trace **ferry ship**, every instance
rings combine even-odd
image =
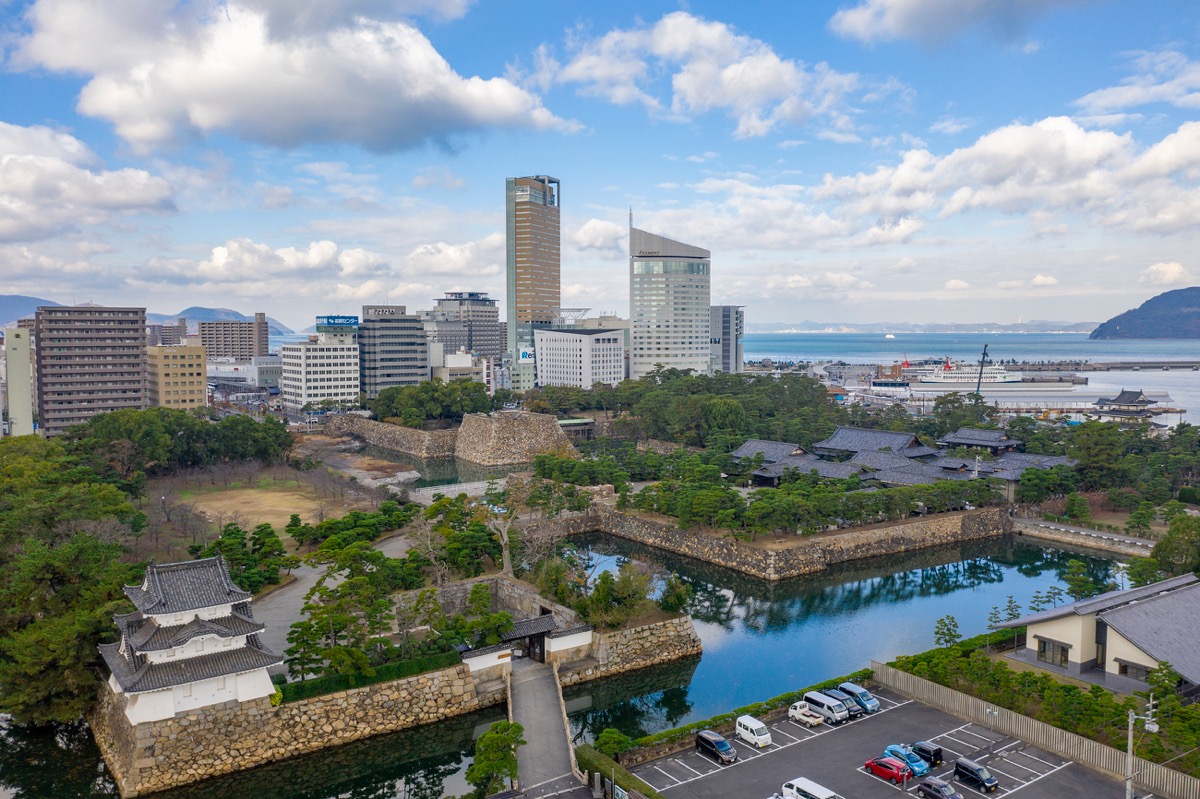
[[[1019,373],[1008,372],[1004,367],[992,364],[985,364],[982,368],[977,364],[952,361],[947,357],[943,362],[906,368],[903,373],[912,382],[920,384],[934,384],[937,388],[953,390],[958,387],[974,390],[977,383],[991,387],[1002,384],[1022,383],[1024,377]]]

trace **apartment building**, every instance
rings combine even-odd
[[[208,358],[233,358],[237,360],[247,360],[269,354],[269,330],[266,313],[254,313],[254,321],[203,321],[199,323],[200,343],[204,348]]]
[[[571,386],[589,390],[596,382],[614,386],[625,378],[625,356],[624,331],[616,329],[581,330],[580,329],[535,329],[535,340],[537,380],[539,386]]]
[[[147,351],[147,378],[146,383],[148,406],[187,410],[207,406],[207,373],[206,354],[204,348],[198,345],[177,345],[173,346],[148,346]]]

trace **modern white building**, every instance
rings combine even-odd
[[[122,637],[118,643],[100,645],[100,651],[111,672],[107,684],[116,695],[125,697],[125,714],[132,725],[171,718],[178,713],[231,701],[248,702],[275,693],[267,669],[282,662],[282,658],[264,647],[258,637],[265,626],[254,621],[250,607],[250,594],[233,584],[221,557],[150,566],[140,586],[125,586],[125,592],[138,610],[113,617]]]
[[[33,361],[31,331],[27,329],[14,327],[4,330],[5,356],[5,378],[8,421],[8,434],[14,436],[34,434],[33,419]]]
[[[733,373],[740,373],[744,371],[744,313],[743,306],[715,305],[710,307],[710,330],[711,354],[714,372]]]
[[[308,405],[319,406],[327,401],[335,405],[357,405],[360,397],[360,358],[357,340],[358,316],[318,316],[316,325],[317,333],[306,341],[283,345],[280,349],[282,368],[280,391],[284,406],[293,411],[302,409]]]
[[[282,361],[279,355],[267,355],[240,361],[232,358],[223,358],[207,361],[206,373],[210,381],[231,386],[243,386],[261,389],[279,387],[282,376]]]
[[[382,390],[391,387],[416,385],[429,379],[430,365],[425,327],[419,315],[408,313],[405,306],[378,305],[364,305],[357,335],[360,361],[360,386],[366,399],[374,400]]]
[[[557,385],[590,389],[596,383],[615,385],[623,380],[625,374],[624,331],[617,329],[538,329],[534,331],[537,357],[537,382],[539,386]]]
[[[638,380],[659,366],[707,374],[711,372],[710,251],[630,227],[630,263],[631,339],[630,376]]]

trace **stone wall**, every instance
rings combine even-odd
[[[494,465],[530,463],[537,454],[550,451],[575,451],[555,416],[517,411],[504,411],[491,414],[469,414],[464,416],[454,453],[456,457],[477,463]]]
[[[399,680],[344,691],[272,707],[268,697],[246,703],[231,702],[131,727],[123,714],[123,699],[104,687],[99,708],[90,718],[94,735],[124,797],[138,796],[368,737],[443,720],[505,701],[504,682],[494,680],[481,692],[466,665],[460,665]]]
[[[1015,518],[1013,522],[1015,532],[1020,535],[1066,545],[1100,550],[1126,557],[1150,557],[1154,542],[1147,540],[1131,541],[1124,537],[1097,531],[1087,531],[1066,528],[1060,525],[1053,525]]]
[[[374,421],[355,414],[337,414],[329,417],[323,433],[330,436],[352,436],[370,445],[423,459],[454,457],[457,438],[457,430],[445,430],[427,431]]]
[[[678,617],[655,623],[627,629],[593,633],[594,653],[590,658],[572,663],[563,663],[559,673],[561,685],[575,684],[672,661],[701,653],[702,643],[689,617]]]
[[[478,583],[487,584],[492,592],[492,610],[509,612],[516,621],[542,615],[542,607],[550,610],[560,628],[571,628],[579,625],[578,615],[573,610],[543,597],[530,585],[508,575],[497,574],[448,583],[435,589],[435,598],[446,615],[465,614],[469,595],[474,585]],[[414,601],[422,589],[402,593],[397,596],[397,603]]]
[[[1012,519],[1000,508],[931,515],[889,525],[847,530],[838,533],[788,539],[783,545],[748,543],[717,532],[679,529],[675,521],[666,517],[652,517],[620,512],[606,507],[597,507],[587,516],[533,523],[537,525],[553,525],[563,534],[570,535],[596,531],[603,532],[772,581],[818,572],[838,563],[999,535],[1012,531]]]

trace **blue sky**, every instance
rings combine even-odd
[[[547,173],[562,180],[564,305],[628,314],[627,223],[631,207],[637,226],[713,251],[713,302],[746,305],[748,322],[1102,320],[1165,290],[1196,284],[1200,267],[1200,4],[1176,0],[844,0],[840,2],[579,3],[483,0],[241,0],[237,3],[59,0],[0,3],[0,290],[77,303],[134,304],[167,314],[195,304],[266,312],[298,329],[322,313],[356,313],[362,303],[390,302],[426,309],[443,290],[482,289],[504,299],[504,177]]]

